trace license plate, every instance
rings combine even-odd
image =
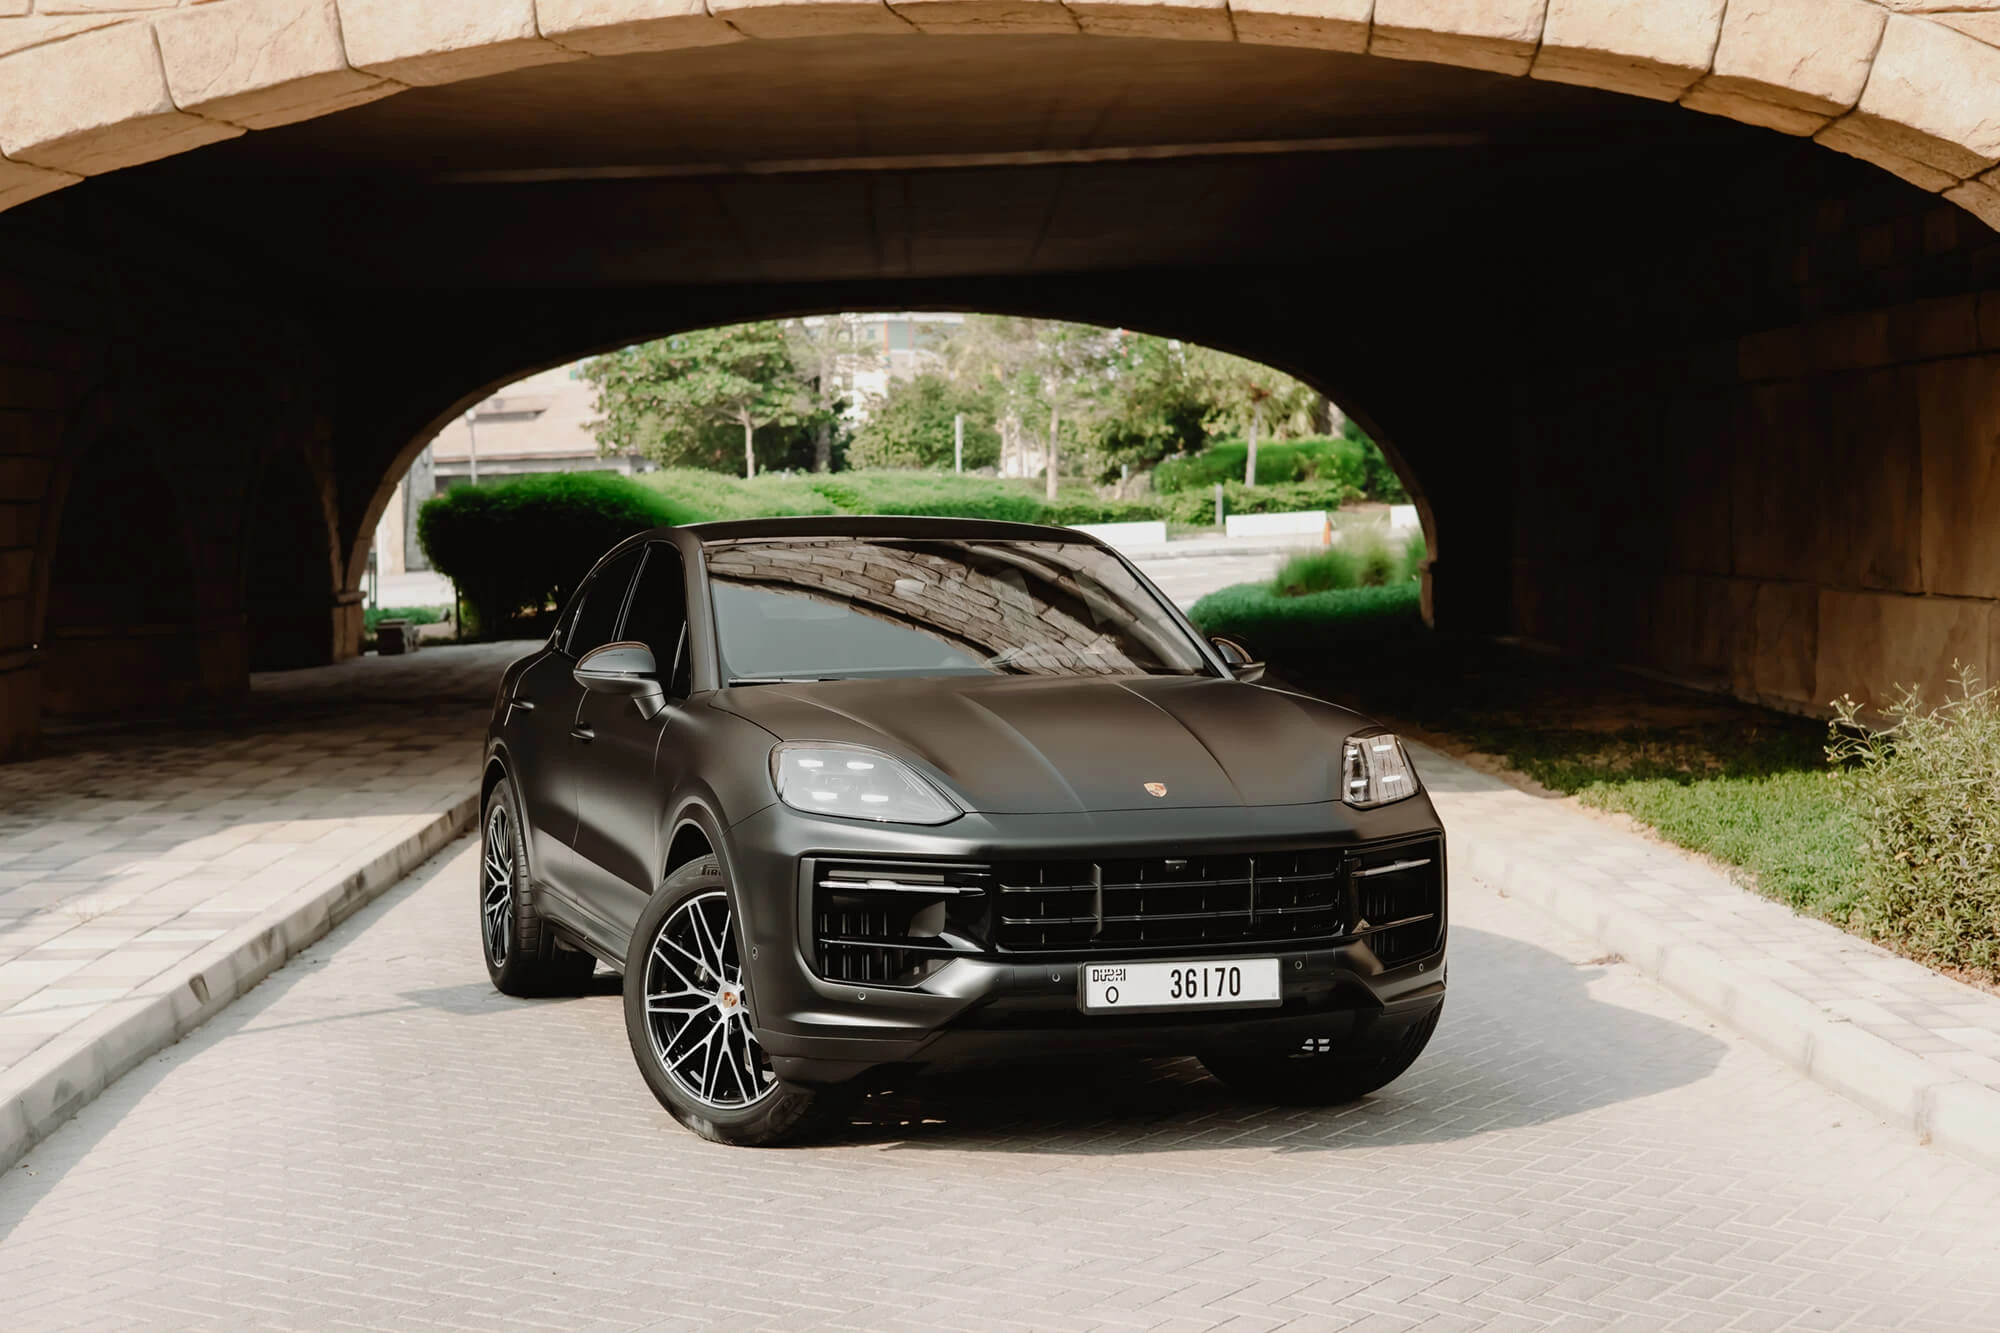
[[[1272,1007],[1282,1004],[1279,959],[1253,958],[1167,962],[1139,962],[1084,965],[1080,970],[1080,1007],[1086,1012],[1150,1012],[1167,1010]]]

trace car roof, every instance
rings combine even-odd
[[[780,517],[702,522],[681,529],[705,543],[766,538],[844,536],[857,537],[947,538],[1058,542],[1101,545],[1094,536],[1066,527],[981,519],[866,515]]]

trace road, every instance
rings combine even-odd
[[[486,984],[474,931],[473,850],[461,842],[192,1036],[133,1071],[0,1180],[0,1286],[9,1333],[75,1328],[498,1329],[1581,1329],[2000,1328],[2000,1181],[1915,1144],[1716,1027],[1621,963],[1600,959],[1528,908],[1464,881],[1455,886],[1451,999],[1438,1038],[1415,1070],[1382,1094],[1344,1110],[1275,1110],[1234,1101],[1190,1062],[1108,1063],[920,1083],[818,1146],[763,1153],[704,1144],[678,1128],[654,1103],[631,1066],[612,982],[578,1000],[510,1001]]]

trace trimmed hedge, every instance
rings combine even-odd
[[[1407,499],[1404,488],[1373,441],[1334,437],[1319,437],[1259,444],[1257,474],[1259,487],[1303,482],[1342,483],[1357,496],[1399,503]],[[1198,489],[1211,494],[1215,482],[1242,484],[1247,457],[1247,442],[1232,440],[1217,442],[1195,454],[1165,459],[1153,473],[1155,489],[1165,496]]]
[[[1427,631],[1421,616],[1419,583],[1412,581],[1387,586],[1348,588],[1288,597],[1267,584],[1241,584],[1223,588],[1200,599],[1187,613],[1203,634],[1222,634],[1241,640],[1256,656],[1312,674],[1315,664],[1338,660],[1344,650],[1386,655],[1423,639]]]
[[[1224,514],[1275,513],[1315,510],[1337,510],[1348,501],[1359,498],[1359,492],[1341,481],[1315,481],[1245,487],[1240,481],[1224,484]],[[1158,505],[1160,515],[1174,522],[1189,524],[1213,524],[1214,499],[1212,486],[1203,489],[1187,490],[1161,496]]]
[[[806,514],[868,514],[945,516],[1053,524],[1069,524],[1153,519],[1161,516],[1156,506],[1143,503],[1100,499],[1088,490],[1066,490],[1052,506],[1044,499],[1039,486],[1008,479],[913,470],[851,471],[829,474],[764,477],[746,480],[691,469],[667,469],[635,478],[641,484],[710,519]]]
[[[598,558],[623,537],[661,525],[691,522],[703,516],[688,506],[616,473],[587,472],[533,475],[490,487],[460,486],[423,504],[418,521],[418,539],[432,566],[455,582],[466,604],[473,631],[490,635],[525,616],[532,617],[551,605],[560,606]]]

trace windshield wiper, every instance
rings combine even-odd
[[[749,685],[784,683],[809,683],[840,679],[836,677],[816,676],[751,676],[730,678],[727,683],[731,687]]]

